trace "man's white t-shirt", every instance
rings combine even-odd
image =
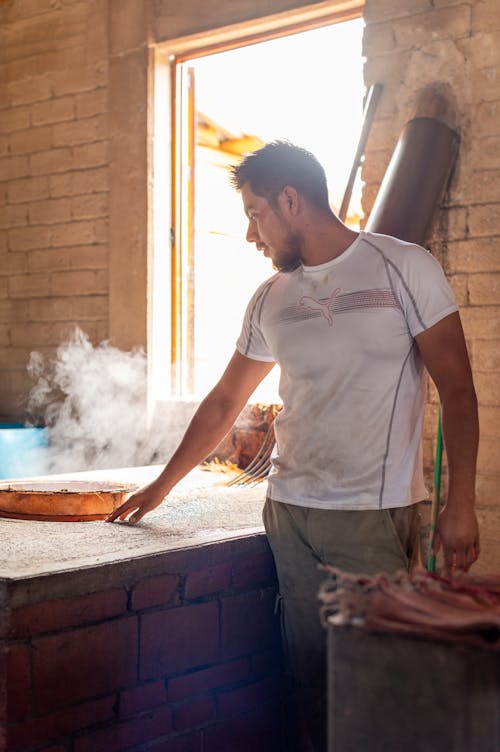
[[[269,495],[276,500],[307,507],[344,510],[389,508],[410,505],[427,497],[422,468],[421,434],[426,394],[426,374],[414,337],[458,309],[440,264],[423,248],[382,235],[362,231],[353,244],[335,259],[314,267],[300,266],[292,272],[279,272],[259,287],[248,306],[236,348],[251,359],[277,363],[281,367],[280,394],[284,407],[275,420],[277,446],[269,479]]]

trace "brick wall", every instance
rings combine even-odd
[[[480,405],[481,439],[478,470],[478,507],[482,530],[483,552],[477,569],[496,571],[500,568],[500,518],[497,501],[500,478],[500,276],[500,97],[500,6],[496,0],[476,0],[469,2],[454,0],[367,0],[364,13],[366,24],[364,43],[366,57],[365,84],[382,82],[384,89],[367,152],[363,171],[365,212],[369,212],[402,127],[411,116],[417,92],[429,83],[444,82],[451,85],[458,108],[461,140],[459,156],[448,193],[438,215],[429,246],[444,266],[460,305]],[[435,391],[431,388],[431,401],[426,429],[426,465],[430,471],[436,430],[437,400]]]
[[[272,557],[263,535],[236,541],[206,546],[104,567],[16,583],[0,583],[6,608],[0,631],[4,680],[0,687],[0,750],[11,752],[55,751],[60,752],[112,752],[152,750],[166,752],[266,752],[280,749],[282,693],[282,680],[277,616],[273,613],[276,587]]]
[[[85,330],[94,343],[106,338],[125,351],[137,346],[150,349],[152,336],[151,305],[153,202],[152,178],[153,66],[153,43],[198,32],[212,36],[211,30],[290,10],[318,15],[318,9],[308,11],[308,0],[278,0],[270,5],[268,0],[206,3],[202,0],[186,0],[182,4],[166,0],[2,0],[0,10],[0,417],[24,417],[23,401],[30,385],[25,366],[33,348],[50,353],[75,323]],[[331,9],[355,5],[357,0],[331,0]],[[275,28],[283,19],[273,18]],[[168,238],[160,247],[168,248]]]
[[[146,345],[148,322],[148,181],[147,164],[150,43],[217,28],[271,13],[267,0],[205,3],[199,0],[153,2],[148,0],[10,0],[0,5],[0,193],[0,414],[21,416],[27,387],[26,364],[31,349],[49,350],[59,343],[68,324],[79,323],[95,342],[109,335],[118,346]],[[460,304],[480,402],[481,430],[478,487],[484,546],[482,560],[486,568],[498,570],[500,518],[495,506],[500,472],[499,292],[500,178],[500,10],[497,0],[365,0],[366,84],[381,81],[385,87],[363,166],[365,212],[369,211],[403,124],[411,113],[417,91],[433,80],[452,85],[460,115],[461,145],[459,160],[430,245],[448,273]],[[431,466],[437,402],[433,394],[426,431],[426,465]],[[282,0],[272,4],[272,12],[303,8],[307,16],[307,1]],[[334,1],[321,4],[328,11],[345,4]]]
[[[108,262],[107,239],[108,196],[108,132],[107,128],[108,68],[106,1],[94,0],[83,2],[48,2],[44,0],[17,0],[0,5],[0,78],[2,82],[0,104],[0,413],[15,415],[24,412],[20,401],[28,386],[26,367],[32,348],[48,352],[61,342],[69,324],[79,323],[95,342],[107,337],[107,278]]]

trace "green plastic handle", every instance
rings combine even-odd
[[[441,409],[441,405],[438,412],[438,418],[434,472],[434,494],[431,512],[431,523],[428,548],[427,565],[428,572],[435,572],[436,568],[436,557],[433,551],[434,538],[440,509],[440,492],[442,469],[443,443]]]

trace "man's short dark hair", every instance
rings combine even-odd
[[[266,198],[271,205],[276,205],[278,196],[285,186],[289,185],[293,187],[314,206],[321,209],[329,209],[327,182],[324,169],[312,153],[287,141],[273,141],[244,158],[239,164],[231,168],[231,181],[234,187],[239,191],[247,182],[255,195]]]

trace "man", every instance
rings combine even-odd
[[[409,566],[415,535],[416,503],[427,497],[422,474],[421,433],[426,390],[425,365],[440,393],[449,470],[448,500],[439,518],[435,549],[442,545],[446,571],[467,570],[479,554],[478,528],[474,510],[474,483],[478,436],[477,405],[462,328],[453,295],[437,262],[425,249],[386,236],[349,230],[330,210],[324,170],[311,153],[285,142],[274,142],[254,153],[233,169],[232,181],[241,194],[248,221],[247,240],[271,259],[278,272],[258,288],[248,307],[235,353],[217,385],[202,402],[175,454],[155,482],[133,495],[110,516],[136,522],[161,502],[175,484],[213,449],[231,427],[257,385],[277,362],[281,368],[280,391],[284,408],[276,419],[277,452],[269,480],[263,519],[275,559],[283,608],[284,642],[289,664],[295,677],[311,747],[322,751],[325,743],[325,638],[319,625],[316,596],[322,576],[317,564],[328,563],[353,572],[393,571]]]

